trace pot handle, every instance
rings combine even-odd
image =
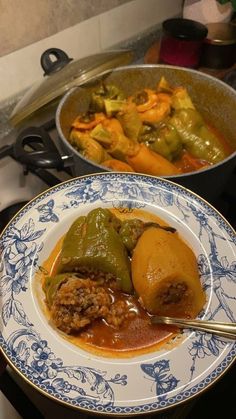
[[[44,52],[41,57],[41,65],[44,71],[44,76],[49,75],[55,72],[60,70],[64,67],[71,61],[74,59],[70,58],[69,58],[67,54],[62,50],[58,48],[50,48],[45,51]]]
[[[47,168],[54,168],[60,170],[64,169],[73,165],[73,156],[62,156],[56,147],[49,134],[41,127],[28,127],[19,134],[14,145],[14,149],[13,153],[15,159],[28,167]]]

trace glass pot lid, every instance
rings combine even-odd
[[[42,55],[41,60],[41,65],[44,71],[44,79],[32,86],[18,103],[10,116],[10,122],[14,125],[16,125],[36,111],[52,101],[60,97],[73,87],[83,85],[100,74],[117,67],[129,64],[134,60],[134,53],[130,50],[118,50],[108,51],[92,55],[76,60],[69,58],[65,52],[56,48],[47,49]]]

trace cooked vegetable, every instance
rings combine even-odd
[[[119,133],[110,133],[99,124],[91,133],[91,136],[104,146],[109,154],[116,159],[126,161],[133,170],[137,172],[155,175],[172,175],[180,172],[179,170],[166,159],[160,155],[152,151],[144,144],[139,144],[131,140],[124,135]]]
[[[142,89],[144,90],[138,92],[134,95],[129,98],[129,101],[134,103],[138,112],[144,112],[150,109],[156,105],[157,101],[157,93],[154,91],[150,89]]]
[[[172,107],[176,110],[181,109],[195,109],[195,107],[188,93],[186,88],[180,87],[178,87],[173,90],[173,94],[171,100]]]
[[[106,160],[102,162],[102,164],[103,166],[108,168],[114,171],[130,172],[134,172],[134,171],[131,166],[130,166],[126,163],[122,161],[115,159],[109,159],[111,160]]]
[[[150,148],[157,153],[169,160],[172,161],[179,157],[181,153],[183,148],[180,136],[178,132],[173,125],[167,122],[157,125],[149,124],[151,125],[144,125],[141,133],[139,137],[139,141],[143,142],[149,145]]]
[[[226,157],[226,154],[222,145],[216,136],[206,125],[204,121],[199,112],[193,109],[178,109],[174,114],[170,121],[172,125],[176,128],[181,138],[184,148],[194,156],[200,159],[203,159],[210,163],[214,164],[220,161]]]
[[[69,140],[83,156],[101,165],[105,160],[112,170],[126,170],[124,165],[117,166],[117,162],[111,162],[113,158],[129,165],[133,171],[158,176],[166,176],[198,170],[223,160],[229,153],[216,131],[211,129],[197,109],[186,87],[170,85],[163,76],[155,88],[146,87],[127,97],[116,85],[103,83],[92,92],[87,112],[79,114],[73,124]]]
[[[122,291],[129,293],[132,291],[132,284],[130,274],[130,265],[127,252],[118,233],[118,226],[120,226],[120,222],[109,210],[98,208],[93,210],[86,216],[82,216],[75,220],[66,235],[63,242],[57,273],[70,272],[77,272],[84,275],[92,275],[100,278],[102,275],[109,278],[114,278]]]
[[[104,101],[105,105],[106,116],[111,117],[116,116],[117,120],[120,122],[122,129],[126,136],[127,136],[131,139],[135,140],[137,139],[142,126],[142,123],[138,112],[135,105],[124,100],[115,100],[107,99]]]
[[[105,119],[105,115],[102,113],[92,113],[89,111],[87,112],[82,114],[78,116],[75,120],[72,125],[72,127],[78,129],[87,130],[91,129],[101,122],[101,121]]]
[[[69,139],[70,142],[84,157],[94,161],[94,162],[99,163],[109,158],[109,155],[103,147],[96,141],[86,132],[82,132],[75,129],[72,129]]]
[[[101,124],[99,124],[90,132],[90,136],[94,139],[100,142],[101,142],[102,145],[106,145],[106,144],[110,145],[112,137],[112,133],[106,128]]]
[[[170,85],[165,78],[165,77],[162,76],[157,86],[157,92],[162,92],[166,93],[171,94],[173,93],[173,89]]]
[[[195,316],[201,309],[205,301],[205,297],[199,281],[197,262],[193,252],[179,237],[174,228],[167,225],[154,215],[138,209],[132,209],[132,216],[130,211],[124,211],[95,208],[85,216],[81,216],[74,221],[65,236],[61,238],[43,266],[45,270],[41,270],[43,289],[46,297],[47,311],[55,327],[67,334],[73,335],[72,342],[81,344],[86,348],[97,347],[100,354],[102,349],[119,351],[148,349],[152,345],[171,337],[170,330],[150,323],[150,314],[164,314],[176,316]],[[46,276],[43,272],[50,272],[50,276]]]
[[[123,221],[119,231],[119,234],[122,240],[122,241],[129,252],[133,250],[137,243],[138,238],[139,238],[144,231],[145,227],[145,223],[141,220],[137,219],[130,219],[132,220],[127,220]]]
[[[106,130],[110,132],[114,132],[124,134],[124,132],[121,123],[117,120],[119,119],[113,118],[106,118],[106,119],[102,121],[102,125]]]
[[[135,142],[126,137],[125,135],[119,132],[111,131],[110,132],[101,125],[99,125],[91,132],[91,136],[99,142],[107,151],[111,156],[117,159],[124,161],[126,160],[128,156],[136,154],[140,146]]]
[[[161,101],[157,103],[156,106],[144,112],[140,112],[139,114],[141,121],[145,122],[156,123],[157,123],[165,119],[170,113],[171,108],[169,103],[165,101]]]
[[[131,267],[132,265],[132,279],[135,290],[139,297],[141,303],[149,313],[154,314],[181,317],[195,317],[202,308],[205,302],[205,297],[200,282],[198,270],[197,261],[193,252],[179,237],[177,233],[173,233],[159,228],[151,227],[144,232],[139,239],[133,253]]]
[[[107,99],[116,100],[124,100],[125,98],[124,94],[117,86],[108,84],[101,84],[92,94],[89,108],[91,112],[101,112],[105,111],[105,102],[103,102]]]
[[[154,152],[147,147],[143,144],[140,144],[138,151],[134,156],[127,157],[127,161],[130,166],[137,172],[149,174],[159,176],[167,176],[177,174],[179,173],[179,170],[170,162],[166,159],[160,155]]]
[[[123,221],[119,230],[119,234],[125,246],[130,253],[132,252],[135,247],[140,236],[142,235],[144,231],[152,226],[163,229],[167,231],[175,232],[176,230],[174,228],[167,226],[162,226],[157,223],[151,222],[143,222],[142,220],[134,218],[135,219],[131,219]]]
[[[107,116],[110,117],[114,115],[123,110],[126,105],[126,101],[125,100],[111,99],[105,99],[104,101],[105,111]]]
[[[117,115],[117,117],[121,124],[124,132],[127,137],[133,140],[137,140],[140,132],[142,128],[142,122],[139,114],[136,108],[133,104],[128,104],[123,107],[123,109]]]

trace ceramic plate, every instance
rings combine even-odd
[[[210,320],[236,322],[236,249],[235,233],[232,228],[215,209],[199,197],[188,190],[166,180],[135,174],[106,173],[87,176],[71,180],[54,187],[35,198],[17,214],[3,232],[1,239],[1,269],[0,273],[1,291],[0,309],[1,313],[1,326],[0,341],[2,349],[11,365],[31,384],[46,395],[66,404],[86,411],[111,415],[128,415],[155,412],[178,404],[189,399],[207,388],[218,379],[234,360],[236,347],[235,342],[206,333],[184,331],[180,343],[168,349],[157,350],[148,354],[121,359],[99,357],[83,350],[64,339],[49,325],[35,294],[34,281],[36,272],[56,243],[75,218],[97,207],[135,208],[141,208],[158,215],[178,230],[181,235],[190,243],[197,257],[203,286],[207,295],[207,302],[200,317]]]

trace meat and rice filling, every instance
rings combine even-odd
[[[77,332],[97,319],[103,319],[109,324],[116,327],[121,325],[126,318],[130,317],[127,304],[123,301],[119,301],[113,302],[111,292],[107,287],[103,286],[98,281],[94,281],[89,279],[85,279],[70,277],[64,283],[63,281],[55,294],[51,308],[51,314],[53,322],[59,329],[68,334],[75,333]]]

